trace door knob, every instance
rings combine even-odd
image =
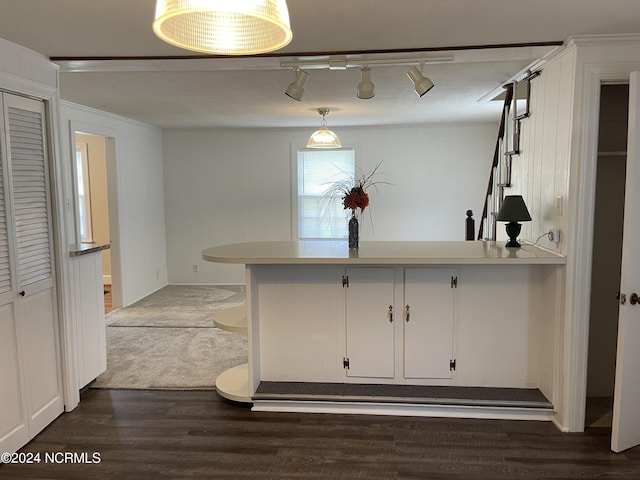
[[[640,299],[637,293],[633,292],[631,295],[630,300],[631,305],[634,305],[638,303]]]

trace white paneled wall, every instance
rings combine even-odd
[[[163,130],[168,272],[170,283],[245,283],[243,266],[214,264],[202,261],[200,253],[204,248],[225,243],[266,240],[289,240],[295,238],[292,225],[292,152],[304,145],[312,129],[234,130]],[[393,184],[380,186],[378,193],[372,192],[370,206],[362,223],[361,240],[464,240],[465,210],[472,209],[477,219],[481,213],[498,128],[497,123],[416,126],[406,127],[334,128],[345,147],[355,147],[357,164],[367,173],[383,160],[378,179]]]
[[[531,117],[522,121],[521,155],[513,157],[513,187],[506,190],[505,194],[522,194],[532,217],[532,222],[524,223],[521,237],[529,241],[535,242],[539,236],[553,229],[560,229],[562,241],[559,245],[550,242],[546,236],[542,237],[537,244],[566,254],[566,240],[568,228],[568,185],[571,117],[575,68],[575,55],[569,53],[558,57],[545,65],[542,74],[531,81]]]

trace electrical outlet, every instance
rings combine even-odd
[[[197,264],[193,264],[192,267],[193,272],[196,272],[196,274],[199,270],[199,266]]]
[[[552,242],[556,244],[559,244],[561,239],[561,231],[558,229],[553,229],[549,231],[548,235],[548,239]]]

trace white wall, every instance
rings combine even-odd
[[[165,225],[164,220],[164,188],[162,154],[162,131],[154,127],[103,112],[61,101],[61,116],[64,129],[62,137],[62,163],[67,172],[65,176],[67,199],[67,209],[71,210],[75,202],[73,195],[71,163],[72,154],[71,145],[75,145],[72,130],[113,138],[115,147],[115,166],[108,167],[116,180],[116,212],[118,227],[116,231],[111,230],[112,256],[118,255],[119,272],[111,272],[120,275],[121,285],[122,305],[126,306],[167,284]],[[70,239],[75,237],[74,215],[70,213],[67,228]],[[110,213],[112,209],[112,197],[113,185],[110,185]]]
[[[566,254],[568,223],[568,186],[571,118],[575,61],[575,55],[566,54],[545,65],[541,75],[531,81],[530,118],[522,120],[521,154],[513,158],[513,170],[512,189],[505,189],[505,194],[522,194],[532,217],[532,221],[523,224],[522,238],[532,242],[537,241],[539,236],[553,229],[561,229],[561,243],[557,244],[551,243],[545,235],[540,239],[538,245]],[[556,208],[559,201],[561,208]]]
[[[170,283],[245,283],[243,266],[215,264],[201,261],[201,251],[209,246],[246,241],[294,239],[292,220],[292,151],[304,146],[312,129],[210,130],[167,129],[163,133],[168,278]],[[472,209],[477,219],[481,213],[497,134],[497,123],[400,127],[334,128],[345,147],[355,147],[357,164],[367,173],[383,160],[378,179],[394,184],[380,186],[379,193],[372,193],[370,207],[362,225],[361,240],[464,240],[466,209]],[[198,266],[199,272],[193,272],[193,264]]]

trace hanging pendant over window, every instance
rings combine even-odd
[[[312,134],[309,139],[307,145],[308,148],[316,148],[320,149],[339,148],[343,147],[337,135],[326,127],[326,115],[330,112],[329,108],[319,108],[318,112],[322,117],[322,121],[321,128]]]

